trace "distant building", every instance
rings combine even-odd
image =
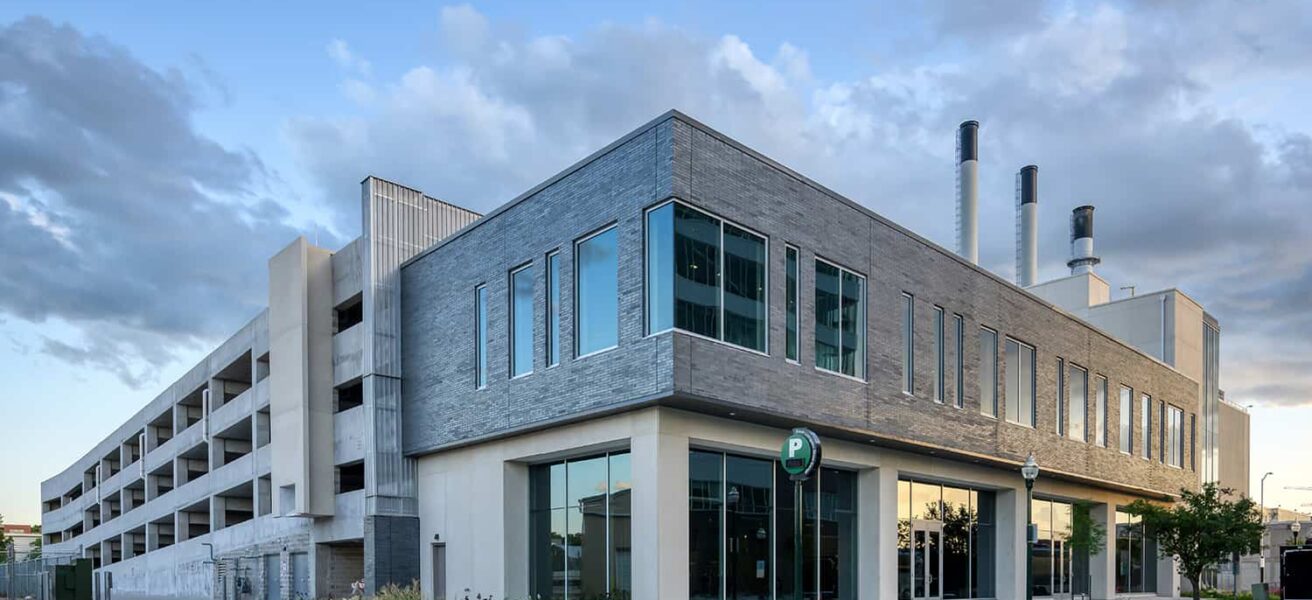
[[[3,530],[4,537],[13,541],[13,546],[16,557],[20,560],[26,558],[40,538],[40,533],[34,530],[34,526],[29,525],[9,524],[0,525],[0,530]]]

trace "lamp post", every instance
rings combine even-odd
[[[1031,453],[1021,468],[1021,473],[1025,481],[1027,493],[1026,504],[1027,523],[1026,532],[1026,542],[1025,591],[1026,600],[1033,600],[1032,573],[1033,546],[1034,542],[1032,532],[1033,525],[1032,518],[1032,506],[1033,484],[1038,475],[1040,470],[1033,454]]]
[[[1266,478],[1272,475],[1272,472],[1267,472],[1262,477],[1260,481],[1260,512],[1261,522],[1263,526],[1262,537],[1262,548],[1260,548],[1259,563],[1259,583],[1265,583],[1265,566],[1267,531],[1266,525],[1267,523],[1267,516],[1265,511],[1264,498],[1264,487]]]

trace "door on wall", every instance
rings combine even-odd
[[[943,540],[942,522],[936,521],[913,520],[911,525],[912,555],[912,595],[913,599],[942,600]]]
[[[432,571],[433,575],[432,580],[433,600],[446,600],[447,596],[446,548],[445,544],[439,543],[435,543],[432,547],[433,558]]]
[[[308,554],[304,552],[290,553],[290,600],[307,600],[311,599],[310,592],[309,567]]]
[[[275,554],[264,556],[264,578],[265,600],[281,600],[281,565],[280,556]]]

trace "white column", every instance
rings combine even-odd
[[[859,560],[857,589],[861,600],[875,600],[897,597],[898,525],[897,471],[892,466],[861,471],[858,476],[858,498],[860,505],[858,512],[859,544],[857,555]]]
[[[996,554],[996,598],[1021,598],[1025,597],[1026,573],[1026,506],[1027,498],[1025,488],[999,490],[996,494],[997,549]]]
[[[1176,568],[1174,557],[1164,557],[1157,559],[1157,595],[1161,597],[1174,598],[1179,597],[1180,587],[1180,577]]]
[[[1116,542],[1115,509],[1113,505],[1105,504],[1094,505],[1089,509],[1092,522],[1103,527],[1106,533],[1105,543],[1100,553],[1095,554],[1091,553],[1090,559],[1091,587],[1090,592],[1093,600],[1111,600],[1115,595],[1116,557],[1115,550]]]
[[[686,597],[689,589],[688,439],[686,435],[663,430],[661,413],[652,411],[650,420],[640,424],[631,441],[631,465],[633,482],[632,505],[633,590],[635,599],[646,600]]]
[[[528,464],[515,462],[504,462],[504,496],[505,501],[504,528],[504,537],[505,565],[524,565],[525,568],[505,568],[504,596],[509,597],[529,597],[529,552],[530,544],[529,501],[530,495]],[[423,566],[431,580],[432,561],[424,561],[430,563]],[[455,597],[456,590],[447,590],[448,597]]]

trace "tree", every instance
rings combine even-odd
[[[1207,483],[1197,492],[1182,490],[1180,499],[1174,506],[1163,506],[1138,499],[1128,507],[1127,511],[1141,516],[1148,535],[1156,540],[1160,554],[1174,557],[1180,574],[1192,584],[1194,600],[1201,599],[1201,578],[1204,570],[1233,555],[1251,554],[1259,551],[1263,527],[1254,502],[1245,496],[1231,502],[1222,498],[1233,494],[1232,490],[1219,488],[1213,483]]]
[[[3,515],[0,515],[0,562],[8,562],[8,556],[9,538],[5,535],[3,526],[4,522]]]
[[[28,560],[38,559],[42,556],[43,538],[41,534],[41,525],[34,525],[32,528],[32,532],[38,536],[33,541],[26,558]]]
[[[1091,593],[1092,574],[1088,568],[1089,559],[1100,554],[1105,549],[1106,537],[1106,530],[1104,526],[1094,519],[1090,513],[1094,505],[1090,502],[1077,502],[1072,508],[1072,519],[1070,532],[1066,537],[1066,542],[1077,557],[1082,557],[1079,562],[1083,564],[1082,583],[1084,590],[1077,590],[1087,594]]]

